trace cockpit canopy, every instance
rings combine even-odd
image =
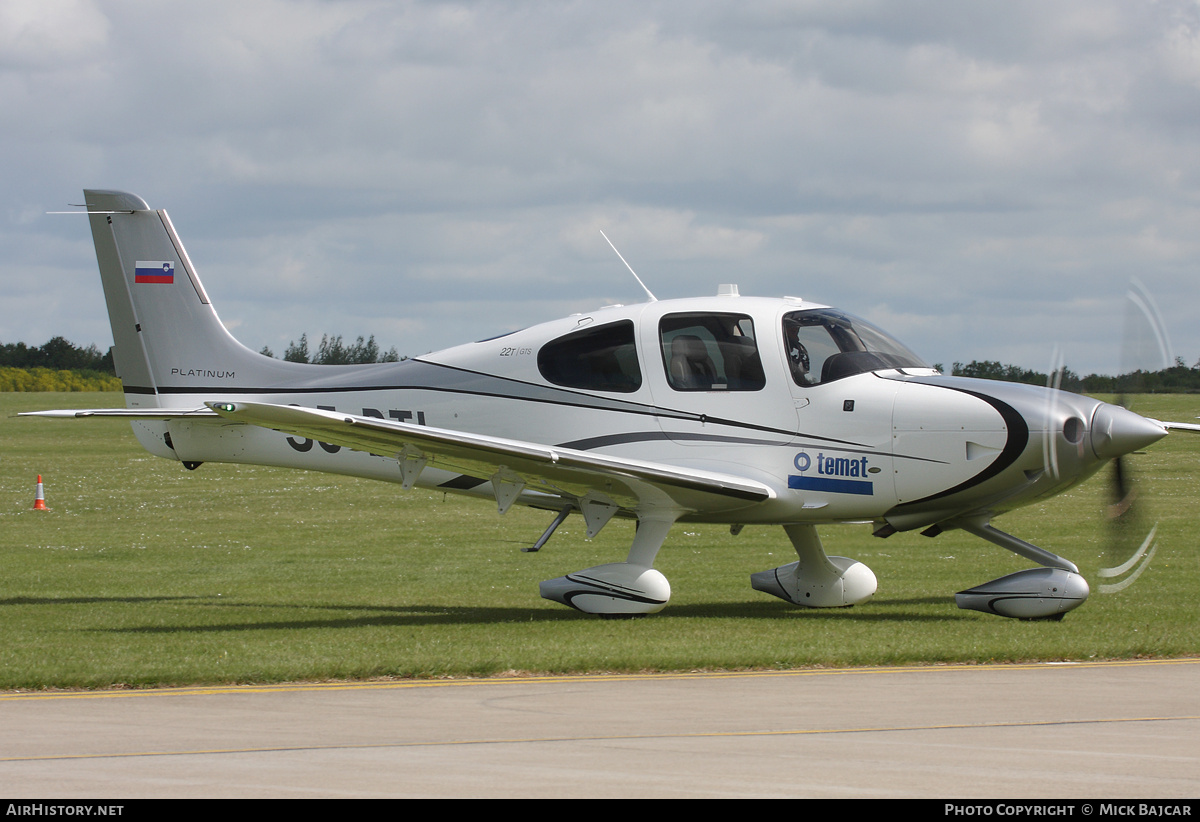
[[[881,369],[929,367],[922,359],[894,338],[866,321],[834,309],[822,308],[797,311],[785,314],[782,325],[785,350],[793,379],[799,386],[809,386],[832,382],[848,376]]]
[[[929,367],[915,354],[879,328],[836,309],[818,308],[787,312],[773,334],[763,330],[768,318],[760,312],[757,325],[750,313],[726,311],[684,311],[664,314],[658,321],[658,346],[662,372],[668,386],[677,392],[760,392],[768,384],[763,351],[774,349],[770,337],[780,333],[792,379],[799,386],[806,387],[829,383],[849,376],[882,369]],[[634,394],[643,387],[642,363],[651,368],[655,355],[645,350],[639,359],[636,326],[632,320],[625,319],[596,326],[587,325],[551,340],[537,351],[536,360],[540,375],[554,385],[577,389]],[[501,350],[503,356],[528,350],[515,345]]]

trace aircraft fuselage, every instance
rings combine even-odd
[[[324,367],[328,380],[314,381],[308,368],[304,385],[247,386],[232,366],[218,362],[173,367],[157,391],[177,407],[222,398],[303,406],[675,465],[727,472],[756,479],[778,491],[772,501],[683,514],[682,519],[745,523],[784,522],[888,521],[903,531],[953,517],[1009,510],[1083,479],[1103,464],[1083,442],[1099,401],[1037,387],[945,377],[916,360],[820,380],[810,351],[807,376],[797,376],[784,329],[785,317],[835,316],[856,330],[862,322],[805,301],[727,296],[610,307],[392,364]],[[401,481],[394,454],[374,455],[258,428],[174,421],[134,423],[150,451],[187,462],[252,462]],[[716,369],[689,382],[671,372],[671,349],[678,337],[700,338],[698,350]],[[420,485],[485,496],[494,494],[489,482],[438,468],[435,460],[421,475]],[[1049,443],[1063,456],[1055,477],[1044,472]],[[538,491],[530,488],[520,501],[537,505]],[[737,365],[744,373],[733,374],[735,355],[756,361]],[[832,339],[825,360],[839,355]],[[814,336],[810,349],[827,344]]]

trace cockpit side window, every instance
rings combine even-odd
[[[815,309],[789,313],[782,319],[784,346],[793,380],[800,386],[812,386],[875,370],[902,368],[928,368],[927,364],[905,346],[876,327],[844,313],[828,309]]]
[[[764,388],[765,380],[751,317],[742,314],[697,312],[667,315],[660,322],[660,336],[663,361],[670,387],[680,391],[755,391]]]
[[[545,379],[556,385],[570,388],[627,393],[636,392],[641,386],[642,378],[636,352],[634,325],[630,320],[576,331],[545,344],[538,353],[537,360],[539,371]]]

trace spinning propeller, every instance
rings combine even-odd
[[[1144,502],[1139,501],[1137,482],[1125,454],[1113,458],[1110,473],[1109,503],[1106,507],[1107,531],[1104,567],[1098,570],[1099,577],[1117,581],[1098,585],[1100,593],[1114,593],[1131,585],[1147,568],[1156,550],[1157,521],[1148,527]],[[1164,322],[1149,292],[1135,278],[1127,294],[1127,306],[1121,360],[1114,404],[1131,411],[1131,396],[1146,391],[1146,375],[1168,368],[1173,362]],[[1058,478],[1062,444],[1055,431],[1047,430],[1045,436],[1045,470],[1051,477]],[[1055,348],[1047,387],[1060,389],[1064,370],[1061,354]],[[1092,443],[1105,443],[1107,420],[1098,413],[1093,421]],[[1070,430],[1072,419],[1066,419],[1062,440],[1083,448],[1085,437]],[[1049,420],[1060,419],[1059,409],[1047,407]],[[1047,405],[1057,405],[1057,394],[1048,394]]]
[[[1110,497],[1111,501],[1107,509],[1110,534],[1106,554],[1106,566],[1098,571],[1099,576],[1120,581],[1098,585],[1101,593],[1114,593],[1132,584],[1148,566],[1157,548],[1156,535],[1158,523],[1146,528],[1147,517],[1144,504],[1139,504],[1137,483],[1125,458],[1121,457],[1113,462]],[[1163,320],[1152,297],[1141,282],[1134,279],[1127,294],[1127,305],[1121,367],[1115,403],[1129,409],[1131,395],[1145,392],[1147,374],[1170,367],[1173,359]]]

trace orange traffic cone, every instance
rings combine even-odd
[[[48,510],[45,503],[42,477],[38,474],[34,507],[34,510]]]

